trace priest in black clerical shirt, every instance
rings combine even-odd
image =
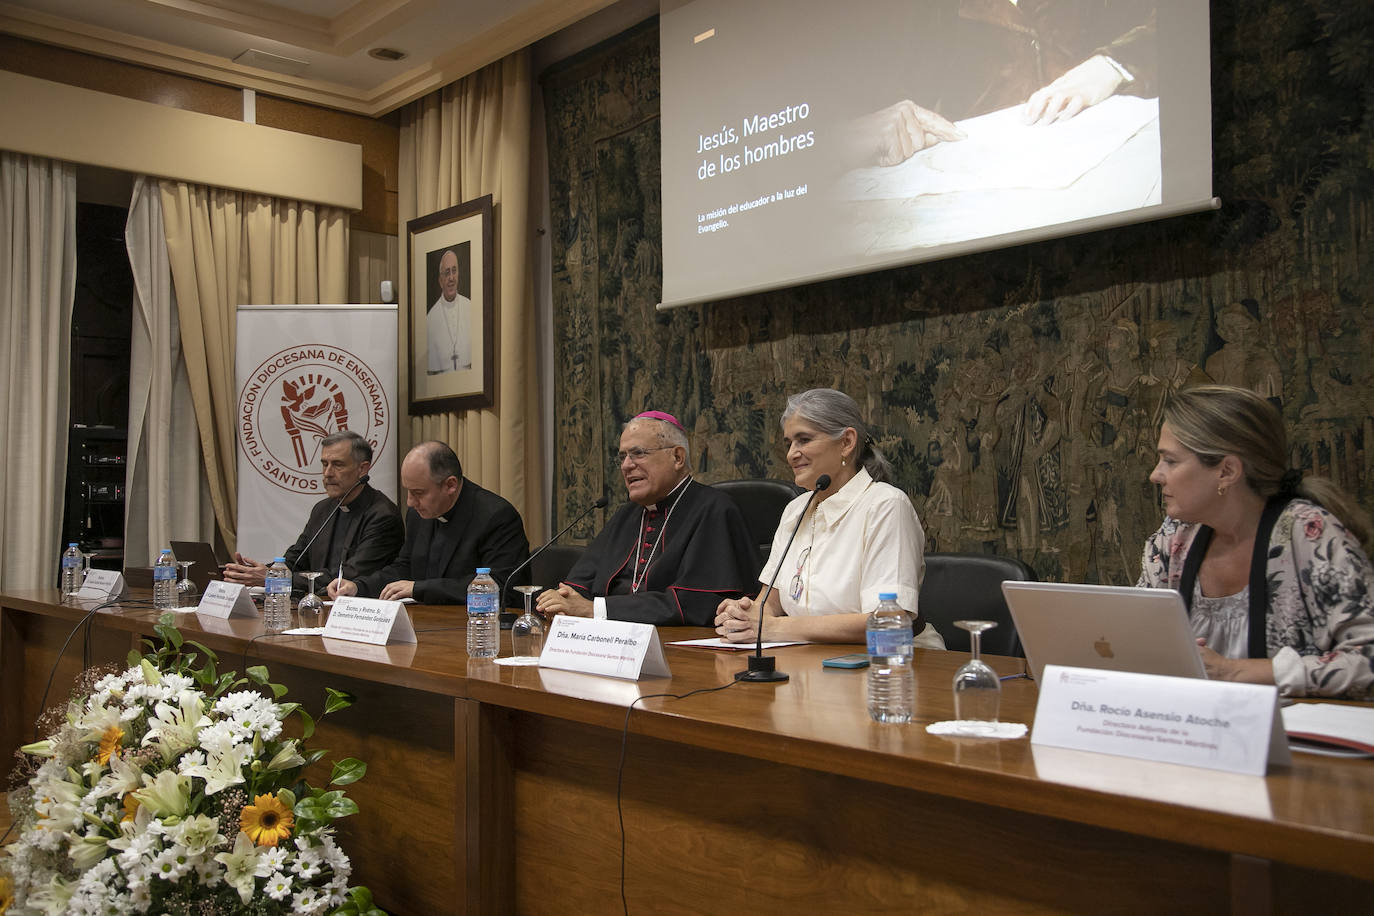
[[[666,625],[710,626],[720,600],[745,594],[757,587],[757,552],[736,504],[727,494],[690,478],[687,433],[674,416],[658,411],[646,411],[628,422],[622,434],[617,459],[631,502],[616,513],[556,589],[546,590],[538,596],[538,609],[549,618],[557,613]]]
[[[466,604],[466,592],[477,567],[489,567],[498,583],[504,583],[510,572],[528,557],[528,543],[520,516],[510,502],[464,478],[460,461],[449,445],[433,440],[418,444],[407,453],[401,467],[401,483],[407,494],[406,536],[404,546],[394,562],[380,570],[353,580],[332,580],[328,588],[329,596],[354,595],[392,600],[407,598],[426,604]]]
[[[399,509],[386,495],[370,486],[366,480],[373,458],[373,448],[359,433],[341,429],[321,439],[320,456],[326,497],[315,504],[297,541],[283,553],[288,567],[293,570],[293,590],[302,593],[307,589],[306,571],[319,571],[337,575],[341,567],[345,579],[372,572],[392,561],[403,544],[404,532]],[[234,562],[225,566],[224,579],[241,584],[263,586],[267,567],[236,552]],[[316,579],[317,590],[324,589],[326,579]]]

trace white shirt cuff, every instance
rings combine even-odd
[[[593,600],[593,618],[600,620],[607,619],[607,612],[606,601],[604,597],[595,597]]]
[[[1279,650],[1271,660],[1273,666],[1274,680],[1279,689],[1280,695],[1286,697],[1299,697],[1307,695],[1307,671],[1301,656],[1293,648],[1285,646]]]
[[[1134,81],[1134,77],[1126,67],[1108,55],[1100,55],[1122,78],[1124,82],[1129,83]]]

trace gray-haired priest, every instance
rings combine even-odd
[[[307,587],[306,570],[331,573],[316,580],[316,590],[322,592],[341,567],[345,578],[359,576],[384,567],[393,560],[403,545],[405,534],[399,509],[386,495],[371,487],[367,477],[373,458],[373,447],[357,432],[341,429],[321,439],[320,457],[326,497],[315,504],[297,541],[282,554],[293,573],[293,590],[304,592]],[[263,586],[267,567],[236,552],[235,562],[227,565],[223,574],[227,581]]]
[[[558,587],[539,594],[538,609],[547,617],[558,613],[666,625],[711,626],[720,600],[745,594],[757,585],[757,554],[742,516],[729,495],[691,479],[686,431],[675,417],[661,411],[646,411],[625,425],[616,458],[631,502],[617,511]]]

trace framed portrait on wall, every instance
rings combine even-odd
[[[491,407],[495,375],[492,198],[488,195],[407,222],[407,237],[410,413],[417,414]]]

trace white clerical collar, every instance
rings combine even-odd
[[[691,480],[691,474],[684,476],[683,480],[665,495],[660,502],[665,502],[676,493],[684,489]],[[644,507],[643,508],[649,511],[657,511],[659,503],[655,503]]]

